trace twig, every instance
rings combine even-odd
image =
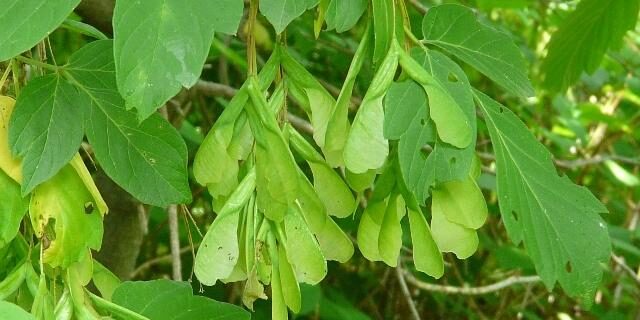
[[[233,97],[236,93],[237,89],[227,85],[209,81],[200,80],[195,84],[194,89],[207,96],[218,97],[224,97],[229,98]]]
[[[427,283],[419,280],[410,273],[405,270],[404,274],[407,281],[421,290],[440,292],[447,294],[474,295],[483,295],[501,290],[513,285],[540,282],[541,280],[539,276],[512,276],[498,282],[489,285],[477,287],[460,287]]]
[[[424,5],[417,0],[409,0],[410,4],[419,12],[424,15],[425,14],[427,13],[428,9],[428,8],[424,6]]]
[[[179,227],[178,223],[177,212],[177,205],[170,205],[167,210],[168,216],[168,220],[170,235],[170,244],[172,261],[172,265],[173,279],[177,281],[182,281],[182,267],[180,253]]]
[[[594,157],[572,160],[568,160],[554,159],[554,163],[559,167],[567,169],[574,169],[578,168],[598,164],[610,160],[614,160],[619,162],[631,164],[636,165],[640,165],[640,158],[633,158],[625,157],[617,155],[595,155]],[[478,156],[483,159],[488,160],[495,160],[495,156],[492,154],[484,152],[477,152]]]
[[[405,299],[414,320],[420,320],[421,318],[418,312],[412,297],[410,293],[403,274],[403,270],[399,262],[396,271],[396,276],[402,293]]]
[[[172,261],[172,254],[167,254],[147,261],[138,266],[130,275],[130,279],[134,279],[136,277],[141,273],[154,266],[158,264],[170,262]],[[180,249],[180,254],[184,254],[191,251],[199,246],[199,244],[194,244],[194,246],[186,246]]]
[[[640,276],[630,267],[625,263],[624,258],[621,257],[614,254],[611,255],[611,256],[614,262],[623,270],[639,285],[640,285]]]

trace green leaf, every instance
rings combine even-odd
[[[213,29],[218,32],[234,35],[237,33],[243,15],[244,7],[244,2],[235,0],[216,0],[215,5],[215,9],[206,13],[208,17],[206,18],[211,20],[213,24]]]
[[[488,215],[488,211],[484,197],[480,189],[474,180],[470,176],[466,179],[461,181],[450,181],[442,184],[435,188],[432,193],[433,201],[439,203],[440,209],[446,219],[452,222],[471,229],[479,229],[485,222]]]
[[[199,77],[214,36],[214,27],[222,22],[219,16],[223,9],[231,8],[219,6],[217,1],[201,0],[190,1],[188,5],[179,0],[148,0],[144,1],[116,1],[113,18],[114,34],[114,51],[117,86],[126,102],[126,109],[137,108],[139,119],[145,119],[180,91],[184,87],[188,88],[194,85]]]
[[[301,306],[301,298],[300,287],[291,265],[287,259],[286,253],[283,246],[278,246],[278,255],[279,273],[283,297],[286,304],[294,313],[299,313]]]
[[[17,305],[9,302],[4,301],[0,301],[0,313],[5,319],[20,320],[35,320],[36,318],[32,315]]]
[[[95,204],[96,200],[90,191],[85,186],[80,176],[70,164],[60,170],[53,178],[41,184],[33,190],[30,202],[29,210],[32,225],[38,238],[45,237],[50,242],[43,255],[43,262],[55,267],[61,267],[66,268],[75,262],[80,261],[89,253],[89,249],[99,250],[101,246],[103,233],[102,214]]]
[[[327,273],[327,263],[320,249],[317,241],[304,220],[297,208],[292,208],[284,218],[284,229],[286,236],[286,241],[285,245],[288,260],[295,271],[298,281],[310,284],[317,284],[324,278]]]
[[[476,111],[473,99],[471,86],[463,70],[452,60],[440,52],[434,51],[426,51],[417,49],[412,52],[412,56],[434,79],[460,109],[464,119],[460,122],[465,122],[470,129],[470,142],[462,148],[450,145],[441,139],[436,140],[433,153],[429,156],[434,158],[434,165],[438,168],[435,172],[436,182],[456,180],[462,180],[466,178],[470,170],[475,153],[476,139]],[[433,115],[433,110],[437,105],[444,104],[446,100],[438,100],[433,97],[433,92],[427,88],[427,95],[429,96],[430,114]],[[437,128],[439,134],[442,127]],[[454,108],[451,104],[448,108]]]
[[[521,52],[509,36],[486,25],[479,22],[471,9],[455,4],[446,4],[431,8],[424,18],[422,28],[426,43],[435,45],[447,51],[472,66],[511,93],[523,97],[529,97],[535,94],[527,75],[527,67]]]
[[[0,30],[0,61],[4,61],[25,51],[36,45],[40,41],[45,38],[48,34],[61,24],[80,2],[80,0],[60,0],[56,1],[42,0],[5,0],[2,4],[3,9],[0,13],[0,20],[3,26]]]
[[[323,255],[328,260],[338,261],[338,262],[343,263],[347,262],[354,254],[354,247],[350,238],[336,223],[331,217],[326,216],[326,221],[321,230],[315,234]]]
[[[159,114],[154,114],[141,123],[137,122],[134,111],[127,111],[124,106],[125,102],[117,91],[112,51],[112,42],[107,40],[93,42],[83,47],[72,55],[65,70],[79,90],[89,96],[91,104],[87,117],[86,132],[89,141],[92,145],[97,159],[106,173],[118,184],[142,202],[162,207],[175,203],[188,203],[191,199],[187,170],[187,148],[179,133],[164,119]]]
[[[430,188],[435,184],[436,169],[448,169],[447,167],[439,168],[435,167],[435,155],[438,150],[434,149],[428,157],[423,149],[426,144],[435,141],[435,126],[430,122],[429,117],[425,114],[421,114],[413,119],[406,133],[402,136],[398,144],[398,155],[399,169],[407,188],[415,197],[419,203],[424,203],[430,194]],[[416,85],[414,89],[416,95],[424,95],[424,91]]]
[[[410,80],[399,82],[394,82],[390,87],[384,101],[385,108],[384,129],[383,129],[385,138],[393,140],[399,140],[407,131],[416,118],[423,118],[428,115],[428,102],[426,94],[422,87],[415,82]]]
[[[374,39],[373,64],[376,65],[382,61],[390,50],[392,42],[394,38],[395,26],[395,12],[394,1],[382,0],[372,0],[373,28]]]
[[[474,140],[475,133],[471,129],[471,123],[459,104],[446,84],[455,80],[446,80],[437,78],[428,72],[412,57],[401,49],[399,44],[396,41],[395,45],[400,55],[399,61],[403,69],[409,76],[423,87],[427,94],[430,107],[429,114],[436,126],[438,136],[441,140],[458,148],[467,148]]]
[[[567,17],[561,24],[558,30],[552,36],[548,46],[548,52],[543,61],[541,68],[544,86],[554,91],[561,91],[566,89],[577,81],[583,72],[591,74],[596,71],[607,51],[620,43],[627,31],[634,29],[638,16],[640,5],[639,1],[612,1],[584,0],[579,2],[576,10]]]
[[[259,207],[269,219],[280,222],[287,213],[288,209],[298,197],[298,175],[297,166],[286,141],[270,108],[261,92],[258,91],[256,79],[250,79],[248,90],[252,103],[248,104],[245,109],[248,113],[251,127],[253,134],[256,139],[256,147],[257,198]]]
[[[220,211],[205,235],[197,252],[194,264],[194,271],[198,279],[203,285],[214,286],[218,280],[226,278],[230,276],[239,259],[240,251],[238,237],[238,228],[241,211],[248,201],[255,189],[256,180],[255,171],[251,170],[233,193]]]
[[[100,263],[94,260],[93,263],[93,272],[92,279],[94,284],[99,291],[102,297],[107,300],[110,301],[114,291],[121,283],[120,279],[108,269]]]
[[[475,148],[475,134],[470,135],[470,143],[463,149],[455,147],[436,138],[435,125],[429,118],[430,110],[429,102],[442,104],[443,102],[425,94],[424,88],[412,81],[406,81],[398,83],[394,83],[390,89],[388,98],[385,102],[386,106],[385,123],[385,135],[391,139],[399,139],[398,151],[400,172],[407,187],[414,195],[420,204],[425,202],[434,183],[455,180],[463,180],[468,176],[474,156]],[[470,84],[464,73],[457,64],[441,53],[434,51],[427,52],[420,50],[413,52],[413,56],[424,68],[424,72],[431,77],[451,96],[451,100],[447,99],[449,108],[460,108],[461,113],[472,132],[476,133],[476,117]],[[424,147],[429,142],[434,148],[427,156]],[[452,122],[445,122],[445,126],[450,126]]]
[[[445,215],[442,202],[434,197],[432,204],[432,213],[431,228],[433,237],[439,249],[443,252],[453,252],[458,259],[465,259],[471,256],[477,249],[479,241],[476,230],[464,227],[456,223],[450,222]]]
[[[443,258],[435,241],[423,213],[409,208],[408,212],[411,236],[413,247],[413,257],[415,266],[417,270],[425,273],[435,278],[441,278],[444,272],[444,265]]]
[[[336,30],[336,32],[341,33],[349,30],[354,27],[367,8],[368,4],[367,0],[331,0],[326,12],[325,19],[327,26],[327,30]]]
[[[244,160],[247,154],[245,148],[251,150],[254,140],[249,126],[244,108],[248,102],[249,98],[245,84],[236,93],[204,139],[195,156],[193,164],[193,171],[196,181],[200,184],[208,187],[209,191],[214,198],[231,194],[237,185],[238,181],[239,160]],[[259,82],[262,89],[271,84],[278,69],[279,55],[277,50],[265,64],[258,76]],[[219,168],[226,168],[220,171]]]
[[[13,180],[0,169],[0,191],[0,221],[3,221],[0,224],[0,250],[4,247],[17,235],[22,219],[28,208],[28,198],[22,198],[20,191],[20,185]]]
[[[299,207],[309,228],[314,234],[319,232],[323,229],[328,217],[326,209],[322,201],[311,184],[311,183],[301,170],[299,172],[299,195],[296,203]]]
[[[364,173],[369,170],[376,169],[382,167],[387,157],[389,151],[388,143],[383,134],[384,119],[383,100],[392,81],[396,71],[398,62],[398,55],[395,49],[391,49],[387,55],[376,73],[357,113],[355,117],[344,148],[344,156],[345,166],[352,172],[358,174]]]
[[[369,201],[367,207],[365,208],[361,217],[357,232],[357,241],[358,247],[364,257],[370,261],[381,261],[382,259],[378,246],[381,227],[387,206],[387,202],[384,198],[382,201],[377,201],[375,202]]]
[[[190,284],[186,282],[178,282],[162,279],[162,280],[127,282],[122,283],[115,291],[113,295],[113,302],[126,308],[154,320],[184,320],[191,319],[214,320],[246,320],[250,319],[250,314],[241,308],[227,303],[220,302],[201,296],[194,296]]]
[[[274,27],[277,34],[279,34],[296,18],[303,14],[307,10],[316,6],[319,0],[262,0],[260,3],[260,11]]]
[[[370,31],[370,26],[367,24],[367,28],[353,58],[346,76],[343,85],[336,103],[332,108],[325,135],[325,140],[323,152],[329,165],[333,167],[344,166],[343,152],[350,128],[348,116],[349,107],[356,79],[370,50],[370,42],[373,36]]]
[[[295,130],[289,126],[290,140],[293,146],[305,159],[308,163],[313,174],[315,191],[326,209],[326,212],[330,215],[342,218],[349,216],[355,211],[357,204],[353,195],[347,184],[334,169],[329,166],[322,157],[322,155],[316,151],[311,144]]]
[[[288,78],[292,81],[289,92],[293,94],[299,90],[293,90],[299,86],[301,97],[297,97],[309,116],[313,130],[313,137],[319,147],[324,148],[327,126],[332,113],[332,109],[336,102],[333,97],[312,74],[307,71],[303,66],[289,55],[285,53],[287,49],[283,49],[282,52],[281,64],[287,73]]]
[[[328,214],[340,218],[344,218],[353,214],[357,206],[356,201],[351,191],[345,182],[336,171],[323,162],[308,162],[312,171],[314,179],[314,187],[318,195],[326,207]]]
[[[32,191],[36,186],[52,177],[66,164],[70,161],[77,152],[84,135],[84,127],[85,109],[89,102],[86,96],[79,93],[77,89],[58,75],[52,74],[30,80],[25,87],[18,98],[9,126],[9,142],[12,147],[12,152],[22,158],[23,171],[22,192],[26,194]]]
[[[278,248],[276,244],[275,237],[273,233],[275,231],[272,227],[271,231],[268,235],[268,249],[272,265],[271,280],[271,319],[276,320],[288,320],[288,314],[280,276],[280,262]]]
[[[560,282],[564,290],[568,295],[580,298],[585,305],[590,305],[602,278],[603,270],[601,265],[607,263],[611,250],[611,245],[606,225],[599,214],[608,211],[586,188],[574,185],[567,177],[558,175],[551,160],[551,155],[518,118],[509,110],[480,92],[476,91],[476,100],[484,115],[496,155],[497,191],[503,220],[510,238],[517,244],[523,242],[536,267],[537,272],[548,287],[552,287],[556,281]]]
[[[386,264],[392,267],[397,267],[398,259],[402,245],[402,232],[401,221],[406,212],[406,207],[403,198],[398,194],[392,194],[389,198],[380,229],[380,231],[377,244],[380,256]]]

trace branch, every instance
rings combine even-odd
[[[180,254],[180,247],[179,230],[177,212],[177,205],[170,205],[167,210],[168,216],[168,220],[170,235],[170,243],[172,262],[172,268],[173,280],[178,281],[182,281],[182,266]]]
[[[624,163],[636,165],[640,165],[640,158],[633,158],[625,157],[617,155],[596,155],[589,158],[585,158],[573,160],[567,160],[555,159],[553,160],[556,166],[567,169],[575,169],[583,167],[598,164],[610,160],[612,160]],[[479,157],[486,160],[495,161],[495,155],[490,153],[482,152],[477,152]]]
[[[172,254],[169,254],[151,259],[145,262],[140,265],[130,274],[129,279],[134,279],[140,274],[150,268],[158,264],[164,263],[171,262],[173,257]],[[199,244],[194,244],[194,246],[186,246],[180,249],[180,254],[184,254],[190,251],[199,246]]]
[[[409,0],[410,4],[419,12],[424,15],[425,14],[427,13],[428,9],[428,8],[423,5],[419,0]]]
[[[414,320],[420,320],[421,318],[418,312],[412,297],[410,293],[403,274],[403,270],[399,262],[396,268],[396,276],[401,289],[401,291],[406,301]]]
[[[206,96],[231,98],[237,93],[237,89],[230,86],[214,82],[202,80],[199,80],[194,86],[193,88],[201,93]]]
[[[639,286],[640,284],[640,275],[639,275],[625,263],[624,258],[621,257],[614,254],[611,255],[611,256],[614,262],[620,266]]]
[[[404,271],[404,275],[407,281],[419,289],[427,291],[439,292],[447,294],[474,295],[481,295],[499,291],[508,287],[519,284],[537,283],[541,281],[540,276],[512,276],[498,282],[489,285],[477,287],[460,287],[427,283],[417,279],[412,274],[407,271]]]

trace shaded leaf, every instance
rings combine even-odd
[[[91,104],[87,117],[86,132],[89,141],[92,145],[97,159],[104,170],[114,181],[142,202],[162,207],[174,203],[187,203],[192,199],[187,177],[187,148],[179,133],[164,119],[158,114],[154,114],[139,124],[133,111],[125,110],[123,99],[117,91],[112,51],[112,43],[109,39],[90,43],[74,53],[65,69],[79,90],[89,97]]]
[[[328,6],[325,18],[327,26],[327,30],[332,30],[334,29],[339,33],[347,31],[354,27],[367,8],[368,4],[367,0],[331,0]]]
[[[556,91],[561,91],[566,89],[577,81],[583,72],[591,74],[596,71],[607,51],[620,43],[627,31],[634,29],[638,16],[640,5],[639,1],[612,1],[584,0],[579,2],[576,10],[567,17],[561,24],[558,30],[552,36],[548,46],[548,52],[541,66],[544,87]]]
[[[480,92],[476,91],[476,99],[480,108],[485,115],[486,122],[496,155],[497,190],[502,217],[510,238],[517,244],[523,242],[536,267],[537,272],[550,289],[557,280],[568,295],[579,297],[587,307],[593,302],[593,296],[602,279],[603,269],[601,265],[608,261],[611,250],[611,245],[606,225],[599,214],[608,211],[586,188],[577,186],[566,177],[559,176],[554,168],[551,155],[518,118],[515,114]]]
[[[454,4],[446,4],[431,8],[424,18],[422,28],[426,43],[442,48],[472,66],[497,83],[511,93],[523,97],[529,97],[535,94],[527,75],[527,67],[521,52],[509,36],[478,21],[472,10],[463,6]]]
[[[36,78],[27,83],[17,101],[15,110],[10,120],[9,141],[13,153],[22,158],[23,172],[22,190],[24,195],[31,192],[33,188],[55,175],[76,154],[84,136],[84,121],[85,109],[89,102],[86,96],[79,93],[77,89],[58,75],[52,74]]]
[[[163,280],[124,282],[113,292],[113,302],[149,318],[155,320],[186,320],[191,319],[214,320],[250,320],[250,314],[241,308],[227,303],[220,302],[201,296],[194,296],[190,284],[186,282],[177,282],[163,279]]]
[[[262,0],[260,3],[260,11],[274,27],[277,34],[279,34],[296,18],[303,14],[307,10],[312,8],[317,5],[319,0]]]

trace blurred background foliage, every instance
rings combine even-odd
[[[640,284],[637,280],[640,262],[640,177],[640,132],[637,128],[640,121],[640,28],[627,32],[623,42],[607,52],[599,67],[591,74],[583,73],[575,85],[565,92],[557,93],[544,88],[541,67],[552,35],[580,1],[540,0],[463,0],[459,1],[407,0],[414,33],[419,35],[423,13],[431,6],[443,3],[458,3],[474,8],[483,20],[510,35],[520,47],[529,63],[531,79],[538,95],[525,101],[510,95],[473,69],[461,64],[473,85],[512,109],[553,154],[560,174],[566,174],[577,183],[588,187],[610,210],[606,216],[615,256],[610,265],[602,265],[606,273],[592,309],[584,310],[557,287],[550,291],[540,282],[511,285],[499,291],[475,295],[442,292],[441,287],[420,289],[410,280],[409,290],[421,315],[429,319],[640,319]],[[368,262],[357,252],[347,264],[329,263],[329,275],[319,286],[302,286],[303,307],[296,319],[408,319],[410,315],[396,272],[383,264]],[[479,232],[481,244],[478,253],[462,262],[446,254],[446,275],[437,281],[415,272],[416,281],[467,288],[489,285],[512,276],[535,275],[533,265],[522,248],[511,244],[501,221],[496,201],[494,160],[486,126],[479,121],[478,152],[483,165],[481,186],[488,200],[490,215],[488,223]],[[192,157],[213,123],[230,99],[230,92],[224,90],[239,87],[246,77],[245,43],[242,27],[238,37],[218,36],[212,45],[202,78],[207,80],[172,100],[177,106],[171,118],[187,142]],[[365,27],[363,23],[344,33],[324,32],[316,39],[313,32],[314,11],[310,11],[289,26],[286,33],[289,51],[333,93],[337,94]],[[194,203],[182,211],[181,230],[183,277],[191,280],[195,289],[217,300],[239,303],[242,289],[240,283],[202,287],[192,274],[193,250],[214,218],[210,197],[206,190],[193,183]],[[172,271],[166,213],[160,208],[140,208],[149,220],[131,280],[144,280],[170,277]],[[59,29],[49,37],[59,65],[90,39],[71,30]],[[264,20],[258,27],[257,41],[262,63],[273,48],[275,34]],[[354,93],[355,103],[364,94],[374,71],[368,63],[360,74]],[[269,319],[270,301],[258,300],[253,319]],[[361,208],[354,218],[340,221],[342,227],[354,236]],[[401,253],[410,260],[411,250],[406,248]],[[299,109],[290,108],[290,113],[302,115]],[[217,85],[213,91],[207,84]],[[189,210],[196,224],[188,216]]]

